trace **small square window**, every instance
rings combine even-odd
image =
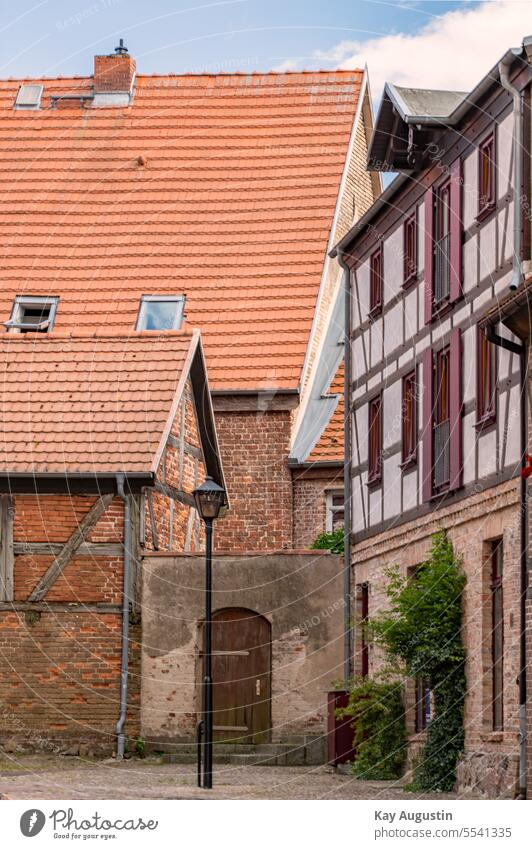
[[[23,84],[19,88],[15,102],[15,108],[22,110],[37,110],[40,106],[43,89],[43,84]]]
[[[9,331],[22,333],[35,332],[46,333],[53,329],[54,322],[59,298],[55,297],[51,298],[47,297],[18,296],[15,300],[12,311],[11,318],[3,324]]]
[[[180,328],[182,323],[185,299],[185,296],[169,296],[147,295],[142,297],[137,323],[137,330],[176,330]]]
[[[344,525],[344,495],[343,490],[332,490],[327,493],[326,504],[326,531],[330,533],[336,530]]]

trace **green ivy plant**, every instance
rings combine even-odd
[[[390,780],[399,777],[403,771],[406,753],[406,733],[401,683],[396,681],[378,680],[367,677],[357,677],[351,682],[348,693],[348,705],[336,711],[338,718],[353,717],[354,739],[353,746],[356,751],[352,772],[360,779],[369,780]]]
[[[344,527],[340,527],[331,532],[323,532],[318,536],[311,546],[312,549],[328,550],[334,553],[344,553]]]
[[[452,790],[456,779],[456,765],[464,746],[464,731],[463,720],[465,689],[465,651],[461,634],[462,612],[462,596],[466,580],[451,543],[444,532],[438,532],[433,538],[430,556],[410,579],[402,577],[397,569],[387,570],[389,609],[370,621],[370,630],[376,642],[382,646],[390,659],[397,662],[408,677],[422,677],[428,681],[433,696],[434,716],[427,727],[427,738],[414,774],[413,790]]]

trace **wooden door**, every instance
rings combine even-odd
[[[270,725],[271,673],[271,629],[267,620],[252,611],[240,608],[227,608],[217,611],[213,616],[213,657],[212,661],[213,681],[214,739],[219,741],[249,743],[268,742]]]

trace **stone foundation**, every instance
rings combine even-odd
[[[457,791],[460,795],[469,794],[490,799],[511,799],[515,797],[516,790],[518,783],[518,755],[501,755],[496,753],[480,752],[466,752],[459,763],[457,771]]]

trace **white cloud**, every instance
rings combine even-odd
[[[316,51],[312,64],[317,66],[350,68],[368,65],[373,97],[379,100],[385,80],[398,85],[468,91],[487,73],[508,48],[519,46],[526,35],[532,34],[532,0],[485,0],[480,5],[454,10],[435,19],[413,34],[399,33],[385,35],[364,41],[343,41],[328,51]],[[300,67],[301,62],[295,59],[291,67]],[[290,64],[284,61],[282,69],[287,70]]]

